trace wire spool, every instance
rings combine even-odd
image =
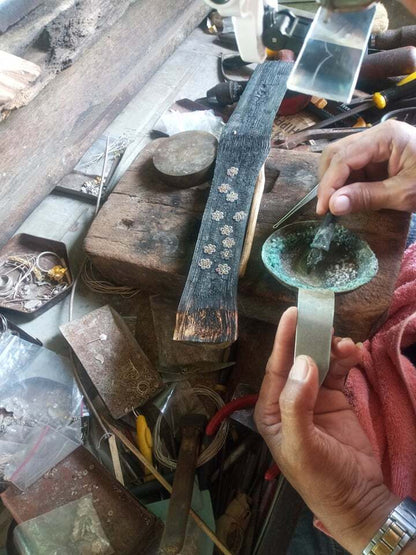
[[[229,423],[226,418],[221,424],[213,440],[207,448],[200,453],[197,463],[197,467],[201,467],[216,456],[225,444],[229,429]],[[163,443],[160,436],[160,431],[163,415],[161,412],[157,420],[153,431],[154,457],[163,466],[171,470],[176,470],[176,462],[177,461],[164,454]],[[204,386],[193,387],[192,391],[199,396],[209,398],[215,405],[217,410],[220,410],[225,404],[222,398],[216,392],[209,388]]]

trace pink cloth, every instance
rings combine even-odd
[[[363,347],[363,358],[361,366],[351,369],[346,384],[346,392],[381,464],[386,484],[396,494],[401,497],[410,496],[416,499],[416,368],[400,351],[416,342],[416,244],[412,244],[405,252],[387,320],[371,340],[366,341]]]

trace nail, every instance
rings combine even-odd
[[[344,214],[348,213],[351,209],[351,202],[349,198],[345,195],[340,195],[336,197],[335,197],[332,202],[333,211],[340,215],[340,214]]]
[[[356,348],[357,347],[360,349],[364,348],[363,347],[363,343],[361,342],[357,342],[356,344]]]
[[[296,358],[292,367],[289,374],[290,379],[298,381],[305,381],[309,371],[309,362],[307,358],[301,355]]]

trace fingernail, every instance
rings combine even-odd
[[[334,211],[338,214],[344,214],[350,211],[351,207],[351,203],[349,198],[345,195],[342,195],[335,197],[332,202],[332,206]]]
[[[361,342],[357,342],[356,344],[356,348],[357,347],[360,349],[364,348],[363,347],[363,343]]]
[[[298,356],[295,360],[291,370],[290,369],[289,378],[298,381],[304,381],[308,375],[309,367],[309,363],[306,357],[302,356]]]

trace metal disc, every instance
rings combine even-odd
[[[217,138],[208,132],[198,131],[188,131],[173,135],[162,142],[153,155],[153,162],[156,169],[163,180],[170,184],[180,188],[185,188],[194,186],[204,182],[211,178],[215,160],[217,148]]]

